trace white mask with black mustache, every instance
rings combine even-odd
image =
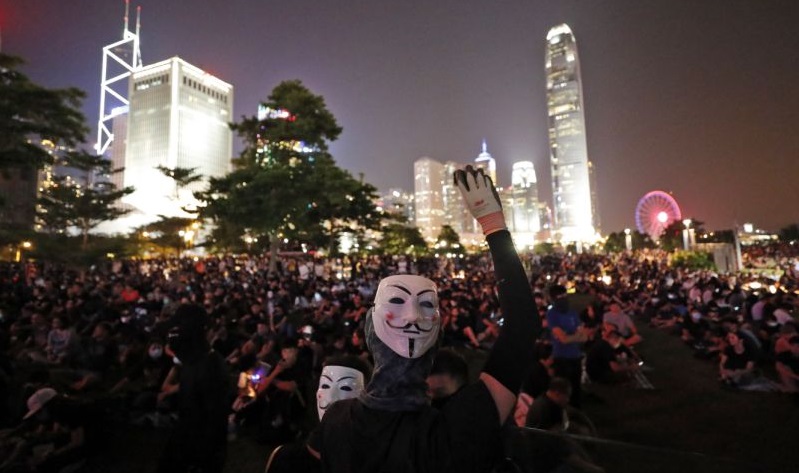
[[[396,275],[382,279],[376,292],[373,319],[375,332],[381,341],[393,351],[404,358],[419,358],[436,343],[440,327],[440,319],[437,289],[433,281],[423,277],[414,275]]]

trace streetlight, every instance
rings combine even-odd
[[[22,259],[23,249],[28,250],[32,247],[32,243],[29,241],[23,241],[17,247],[17,249],[15,257],[15,262],[20,262]]]
[[[632,240],[631,231],[628,227],[624,229],[625,237],[625,244],[627,252],[632,250]]]
[[[692,222],[691,219],[684,219],[682,222],[684,226],[683,235],[683,246],[686,251],[690,249],[690,227]]]

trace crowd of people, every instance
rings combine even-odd
[[[230,390],[225,395],[224,429],[227,441],[245,435],[271,445],[306,438],[326,406],[317,405],[316,393],[324,366],[332,359],[357,359],[367,367],[376,361],[367,344],[367,315],[382,279],[396,274],[417,274],[433,280],[438,292],[442,354],[430,377],[428,394],[439,406],[468,383],[460,358],[484,360],[500,339],[507,314],[503,312],[493,260],[487,253],[460,258],[416,259],[399,256],[374,256],[348,260],[295,255],[281,257],[276,272],[270,272],[267,255],[229,255],[174,259],[116,260],[80,272],[40,262],[0,264],[0,426],[6,428],[0,440],[0,471],[56,471],[84,460],[93,444],[90,409],[97,409],[97,399],[112,399],[130,422],[167,428],[178,425],[189,369],[170,343],[176,313],[187,304],[208,315],[200,336],[223,362]],[[751,251],[760,260],[767,254],[783,267],[776,280],[746,273],[726,275],[670,267],[665,253],[520,255],[534,300],[526,310],[537,315],[543,328],[529,360],[529,374],[522,384],[515,413],[509,422],[549,430],[590,429],[590,422],[568,422],[569,412],[579,414],[584,383],[634,383],[644,364],[635,349],[646,342],[635,326],[646,323],[679,335],[698,357],[718,363],[719,383],[724,387],[799,391],[799,336],[795,333],[799,284],[796,254],[791,246]],[[568,449],[562,456],[588,471],[595,467],[584,455]],[[353,390],[327,375],[335,389]],[[360,386],[369,384],[370,368],[360,368],[366,375]]]

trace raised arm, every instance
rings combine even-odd
[[[500,303],[504,317],[504,323],[480,377],[487,387],[498,409],[500,422],[504,422],[515,406],[516,396],[534,359],[535,342],[541,330],[541,325],[532,292],[522,265],[506,226],[499,197],[490,178],[481,170],[466,165],[466,169],[455,171],[455,183],[459,188],[470,211],[480,224],[489,246],[494,265]]]

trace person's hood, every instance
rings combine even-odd
[[[379,410],[396,411],[412,411],[431,404],[426,392],[426,379],[430,372],[437,350],[437,344],[431,348],[419,358],[405,358],[397,354],[382,342],[376,334],[372,318],[372,309],[370,309],[365,320],[366,343],[374,359],[374,369],[372,378],[365,390],[359,398],[367,407]]]

